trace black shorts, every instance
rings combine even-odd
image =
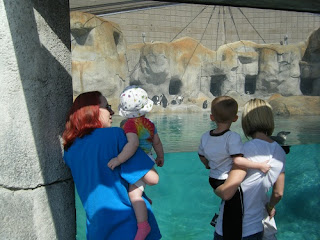
[[[214,190],[225,182],[225,180],[222,180],[209,177],[209,182],[211,186]]]
[[[223,238],[226,240],[241,240],[242,238],[242,229],[243,207],[243,195],[241,187],[238,187],[238,189],[234,195],[230,200],[225,201],[224,209],[223,214]],[[211,186],[214,190],[224,183],[225,181],[226,180],[221,180],[209,177],[209,182]]]

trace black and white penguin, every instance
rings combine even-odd
[[[208,101],[206,99],[203,103],[203,107],[202,105],[203,109],[206,109],[208,104]]]
[[[277,142],[283,149],[287,155],[290,151],[290,148],[291,146],[285,144],[287,137],[288,134],[290,134],[290,132],[285,131],[281,131],[276,135],[278,136],[271,136],[270,138]]]
[[[154,95],[156,96],[153,96],[151,100],[153,101],[154,105],[160,105],[160,99],[158,95]]]
[[[272,139],[278,143],[280,145],[285,145],[285,142],[287,138],[287,135],[291,133],[286,131],[281,131],[275,136],[271,136],[271,140]]]
[[[165,109],[167,107],[168,103],[168,101],[164,94],[161,94],[160,97],[160,105],[162,105]]]

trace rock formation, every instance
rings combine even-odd
[[[319,97],[309,96],[294,96],[284,97],[278,94],[278,96],[269,98],[269,102],[273,109],[273,111],[275,115],[285,116],[304,115],[302,116],[315,115],[320,115],[320,99]]]
[[[301,69],[301,90],[304,95],[320,96],[320,31],[319,29],[313,32],[309,37],[307,41],[305,53],[300,63]]]
[[[104,20],[93,15],[80,12],[71,12],[70,16],[71,36],[72,60],[72,72],[74,95],[77,95],[83,91],[100,90],[108,98],[118,97],[123,88],[129,84],[124,84],[127,77],[127,71],[125,55],[126,51],[126,43],[120,28],[117,24]]]
[[[194,39],[186,37],[172,42],[160,42],[144,43],[128,46],[127,47],[122,33],[118,25],[90,14],[78,12],[71,12],[72,58],[74,94],[95,89],[100,90],[112,103],[117,104],[120,91],[128,85],[138,85],[144,88],[148,93],[150,98],[158,99],[159,95],[167,103],[160,106],[167,107],[167,111],[175,111],[177,103],[198,106],[191,111],[202,109],[204,101],[210,102],[214,97],[221,95],[231,95],[236,98],[240,105],[250,99],[256,97],[267,99],[274,94],[279,93],[285,97],[307,95],[320,96],[320,90],[320,29],[313,32],[306,42],[288,45],[272,44],[258,44],[248,41],[240,41],[223,45],[215,51],[210,50]]]

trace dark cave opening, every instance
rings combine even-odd
[[[170,80],[169,87],[169,94],[172,95],[176,95],[180,94],[182,85],[182,81],[180,79],[174,78]]]
[[[226,76],[224,75],[213,75],[212,77],[211,75],[210,88],[210,92],[215,96],[221,96],[222,90],[221,92],[223,82],[226,78]]]
[[[256,76],[252,76],[248,75],[245,78],[245,83],[244,90],[246,94],[254,94],[256,90]]]

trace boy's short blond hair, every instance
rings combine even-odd
[[[227,96],[219,96],[212,101],[211,106],[211,114],[213,115],[214,119],[217,123],[226,123],[233,122],[236,116],[237,116],[238,108],[238,104],[234,98]]]
[[[245,105],[244,108],[242,115],[242,125],[243,131],[246,137],[252,137],[256,132],[260,132],[264,133],[268,136],[271,136],[273,132],[274,128],[274,120],[272,108],[269,103],[261,99],[255,99],[257,98],[249,100]]]

